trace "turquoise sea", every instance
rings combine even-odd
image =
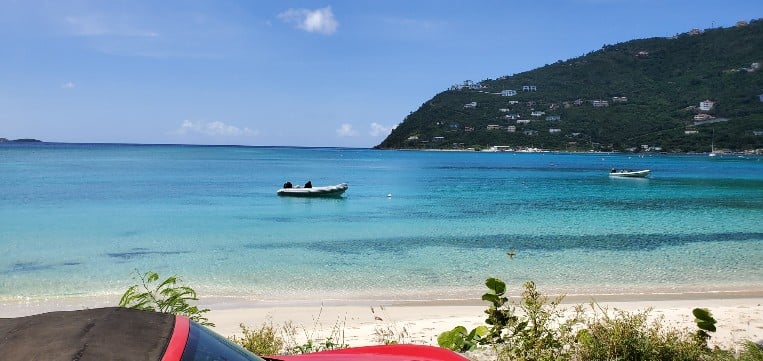
[[[254,300],[416,300],[480,298],[485,278],[496,276],[517,287],[527,280],[534,280],[542,292],[574,294],[640,294],[757,291],[763,289],[763,157],[740,156],[522,153],[383,151],[365,149],[93,144],[5,144],[0,144],[0,301],[118,295],[135,282],[135,270],[177,275],[200,292],[201,297],[242,297]],[[280,198],[274,193],[287,180],[299,185],[310,179],[315,186],[348,182],[350,187],[341,199]],[[612,168],[653,169],[649,179],[610,179],[606,173]],[[516,249],[512,260],[506,254]]]

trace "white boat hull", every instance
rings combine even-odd
[[[609,175],[610,177],[631,178],[642,178],[646,177],[650,174],[651,170],[640,170],[636,171],[620,171],[610,172]]]
[[[340,197],[348,188],[348,183],[342,183],[337,185],[306,188],[282,188],[277,191],[277,195],[282,196],[305,197]]]

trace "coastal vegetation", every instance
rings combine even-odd
[[[572,59],[558,61],[530,71],[477,82],[465,81],[439,93],[408,115],[377,147],[381,149],[485,149],[501,145],[504,150],[542,149],[565,151],[710,152],[713,148],[736,152],[762,150],[763,144],[763,20],[757,19],[728,28],[697,29],[671,37],[634,40],[612,45],[606,44],[600,49]]]
[[[176,276],[172,276],[157,284],[159,277],[158,273],[150,271],[143,273],[136,271],[137,276],[142,284],[130,286],[124,293],[120,299],[118,306],[129,308],[182,315],[203,325],[214,326],[204,315],[210,309],[200,309],[198,306],[192,305],[188,302],[198,301],[197,292],[189,286],[177,285],[178,279]]]
[[[709,310],[698,307],[692,311],[697,327],[695,332],[668,326],[661,317],[650,317],[650,309],[634,313],[617,310],[613,311],[594,303],[590,304],[590,316],[582,305],[575,305],[570,313],[560,306],[565,296],[559,296],[551,300],[540,292],[532,281],[525,282],[523,291],[515,302],[509,299],[505,282],[497,278],[488,278],[485,284],[489,290],[481,297],[487,304],[485,324],[468,331],[463,325],[441,333],[437,339],[439,346],[458,352],[475,361],[500,360],[545,360],[564,361],[612,360],[741,361],[763,361],[763,346],[747,340],[741,343],[739,349],[727,349],[708,346],[708,341],[716,330],[716,321]],[[318,336],[316,328],[295,327],[290,321],[279,327],[268,321],[253,329],[241,324],[241,336],[230,336],[231,340],[258,355],[299,354],[351,347],[344,342],[344,324],[338,320],[327,337]],[[119,306],[183,315],[204,325],[215,326],[202,315],[210,310],[189,305],[187,301],[198,301],[196,292],[189,286],[177,286],[177,276],[169,277],[157,286],[149,286],[160,279],[156,272],[136,273],[142,284],[129,287],[120,300]],[[406,331],[393,325],[386,329],[376,328],[377,343],[382,344],[405,343]]]
[[[483,355],[478,359],[521,360],[712,360],[758,359],[763,356],[763,350],[750,342],[746,343],[744,357],[737,358],[729,351],[718,348],[708,348],[709,332],[715,332],[715,320],[707,309],[694,309],[695,321],[699,329],[695,332],[673,328],[666,325],[660,316],[650,321],[649,310],[633,313],[617,310],[613,312],[596,304],[589,305],[593,314],[589,316],[582,305],[576,305],[571,313],[559,306],[564,297],[560,296],[550,301],[537,290],[533,281],[526,282],[518,302],[509,302],[504,281],[490,277],[485,283],[489,290],[481,298],[488,302],[486,326],[478,326],[469,333],[462,325],[440,334],[438,344],[442,347],[469,354]],[[490,351],[485,358],[485,350]]]

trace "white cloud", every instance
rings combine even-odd
[[[76,87],[76,84],[70,81],[62,85],[61,87],[65,89],[71,89]]]
[[[349,137],[356,136],[357,132],[353,129],[352,125],[348,123],[343,123],[336,131],[337,135],[341,137]]]
[[[382,135],[386,136],[390,132],[392,128],[389,128],[375,122],[372,122],[370,126],[371,129],[369,134],[374,137],[378,137],[378,136]]]
[[[338,25],[330,6],[328,7],[312,10],[300,8],[298,9],[289,9],[282,13],[278,14],[278,18],[288,23],[296,25],[297,28],[310,32],[316,32],[326,35],[330,35],[336,32]]]
[[[232,137],[241,136],[253,136],[257,135],[257,132],[247,127],[241,128],[232,125],[228,125],[219,121],[207,122],[184,120],[180,127],[176,132],[179,134],[185,134],[192,133],[210,136],[228,136]]]

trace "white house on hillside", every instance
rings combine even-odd
[[[700,103],[699,109],[702,111],[708,111],[712,109],[714,105],[714,102],[710,100],[706,100],[701,102]]]

